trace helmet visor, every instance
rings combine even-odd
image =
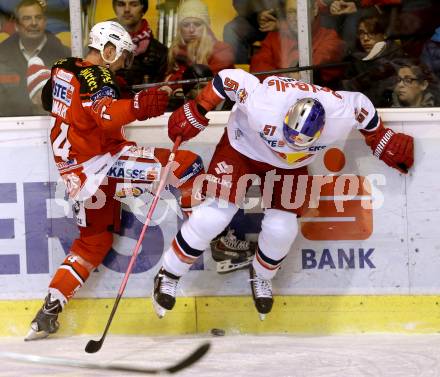
[[[304,98],[299,100],[293,105],[289,109],[284,119],[283,126],[283,133],[287,144],[292,148],[298,150],[306,149],[316,142],[321,135],[325,122],[325,110],[320,102],[311,98]]]
[[[287,143],[291,148],[298,150],[302,150],[307,148],[315,143],[319,138],[322,132],[318,131],[312,136],[307,135],[294,130],[284,126],[283,132],[284,130],[284,136]]]

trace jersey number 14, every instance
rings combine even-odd
[[[52,145],[53,152],[55,156],[60,157],[64,162],[69,160],[69,156],[71,144],[67,138],[68,134],[69,125],[63,122],[59,125],[60,132],[53,142]],[[55,123],[56,118],[52,118],[51,123],[51,130]]]

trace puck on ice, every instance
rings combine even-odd
[[[212,330],[211,328],[211,334],[215,336],[223,336],[225,335],[225,331],[222,329],[217,328],[213,328]]]

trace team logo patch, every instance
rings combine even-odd
[[[230,180],[217,177],[211,174],[207,174],[205,178],[208,182],[212,182],[212,183],[230,188],[232,188],[232,183]]]
[[[59,162],[60,163],[56,163],[57,168],[60,170],[62,170],[70,167],[77,164],[77,163],[76,159],[71,159],[71,160]]]
[[[243,104],[245,103],[248,97],[248,94],[245,88],[241,89],[237,92],[237,96],[240,103]]]
[[[239,129],[238,128],[234,130],[234,134],[235,140],[238,140],[242,135],[243,137],[243,132]]]
[[[142,188],[138,187],[121,187],[119,190],[118,187],[115,193],[116,197],[121,198],[133,197],[137,197],[141,196],[143,192]]]
[[[221,174],[231,174],[233,171],[233,167],[232,165],[228,165],[225,161],[222,161],[218,163],[215,169],[215,172],[220,175]]]
[[[109,37],[114,39],[118,41],[120,40],[120,37],[118,35],[111,33],[113,34],[109,34]]]
[[[62,58],[58,60],[54,63],[54,66],[57,66],[62,64],[68,61],[67,60],[66,58]]]
[[[67,192],[71,198],[75,197],[79,192],[81,187],[81,180],[79,176],[74,173],[70,173],[68,174],[64,174],[63,173],[62,178],[66,186]]]
[[[182,178],[178,182],[183,183],[200,173],[204,168],[203,162],[199,156],[196,161],[182,174]]]
[[[109,97],[116,98],[116,94],[114,89],[110,87],[106,86],[105,86],[91,96],[91,99],[93,102],[98,100],[104,97]]]
[[[61,102],[68,106],[70,106],[72,101],[72,96],[74,91],[74,87],[70,84],[63,80],[56,78],[55,78],[53,82],[53,99]]]
[[[87,86],[89,91],[93,91],[98,88],[98,79],[96,75],[96,73],[92,67],[88,67],[88,68],[83,69],[79,74],[80,77],[84,78],[85,82],[86,80]]]
[[[128,149],[128,153],[124,154],[129,156],[132,157],[139,158],[154,159],[154,154],[155,148],[150,146],[144,147],[133,146]]]
[[[70,83],[73,77],[73,74],[60,69],[59,69],[56,74],[56,78],[57,77],[69,83]]]
[[[80,202],[76,201],[75,201],[72,206],[73,213],[76,215],[78,215],[80,211]]]
[[[302,162],[312,157],[314,155],[313,154],[305,152],[298,152],[290,153],[276,152],[277,155],[287,163],[289,164],[293,164]]]
[[[157,181],[160,179],[161,163],[150,163],[137,161],[117,160],[109,170],[107,174],[108,177],[123,179],[135,180],[148,182]]]

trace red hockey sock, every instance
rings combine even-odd
[[[60,266],[56,272],[49,285],[49,288],[54,288],[61,292],[67,299],[72,298],[74,294],[78,291],[87,279],[93,266],[89,266],[85,267],[84,265],[89,263],[84,261],[81,257],[75,255],[69,254]]]

